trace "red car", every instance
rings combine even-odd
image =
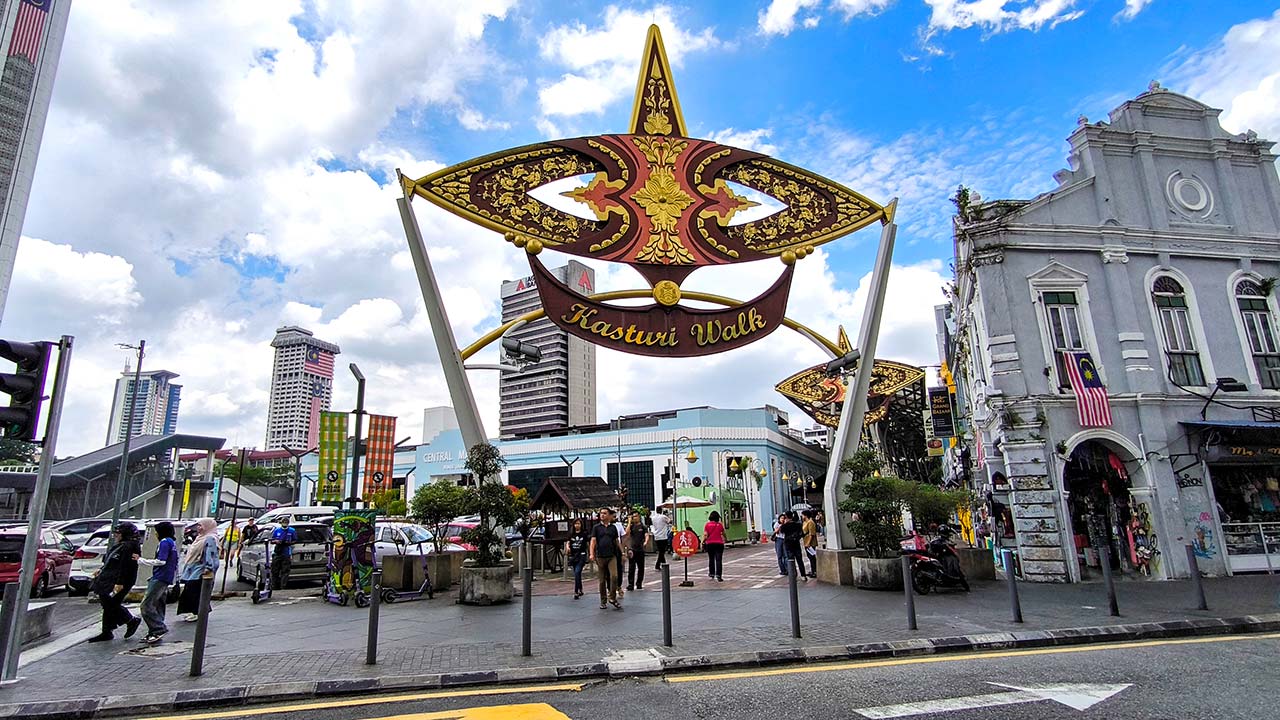
[[[41,531],[41,542],[37,550],[36,566],[31,591],[32,597],[46,597],[52,589],[59,589],[69,586],[74,546],[64,535],[55,530],[45,529]],[[18,581],[21,561],[26,535],[26,527],[11,527],[0,530],[0,584]]]
[[[461,521],[455,521],[447,526],[445,534],[449,543],[459,545],[467,551],[472,552],[478,550],[476,546],[463,540],[461,535],[466,531],[471,530],[478,526],[479,522]]]

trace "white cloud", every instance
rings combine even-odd
[[[1181,60],[1167,70],[1169,87],[1185,87],[1187,94],[1207,104],[1224,110],[1221,120],[1225,128],[1236,133],[1252,129],[1268,140],[1280,140],[1280,10],[1272,15],[1238,24],[1229,29],[1221,40],[1208,49]]]
[[[22,269],[12,286],[9,301],[10,308],[27,308],[37,304],[64,321],[86,314],[95,324],[120,325],[131,311],[142,303],[131,264],[123,258],[96,252],[77,252],[72,246],[52,243],[39,238],[22,237],[14,265]]]
[[[740,131],[733,128],[727,128],[723,130],[712,132],[707,139],[729,146],[752,151],[775,157],[779,148],[769,140],[774,132],[766,127]]]
[[[1073,10],[1077,0],[925,0],[931,11],[927,33],[975,27],[994,33],[1017,29],[1039,30],[1046,25],[1053,26],[1077,19],[1083,15],[1083,11]]]
[[[1154,1],[1152,0],[1125,0],[1125,6],[1121,11],[1116,14],[1115,19],[1118,21],[1125,21],[1132,20]]]
[[[673,67],[681,67],[685,55],[725,46],[710,27],[695,31],[684,28],[679,22],[676,11],[665,5],[655,5],[650,11],[640,11],[610,6],[606,9],[600,25],[592,28],[581,22],[554,27],[541,40],[541,57],[569,70],[556,80],[542,84],[539,90],[539,104],[543,116],[574,116],[584,114],[598,114],[615,101],[628,96],[634,91],[636,76],[635,58],[644,41],[650,25],[655,24],[662,28],[664,46]]]
[[[796,16],[803,10],[807,10],[817,7],[822,0],[772,0],[767,8],[758,13],[758,28],[761,33],[767,35],[787,35],[796,27]]]

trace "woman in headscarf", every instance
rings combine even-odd
[[[183,588],[178,604],[177,613],[184,621],[194,622],[198,617],[202,578],[212,578],[219,566],[219,545],[216,523],[210,518],[202,518],[197,523],[197,536],[187,549],[180,578],[183,582]]]
[[[114,628],[126,626],[125,638],[133,636],[141,621],[122,606],[123,602],[135,584],[138,566],[136,559],[141,550],[136,538],[137,528],[130,522],[120,522],[113,533],[113,543],[106,551],[101,569],[95,573],[92,585],[93,591],[98,594],[102,611],[102,629],[99,634],[90,638],[87,642],[100,642],[113,639]]]

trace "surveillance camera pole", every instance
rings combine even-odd
[[[362,427],[362,420],[364,413],[364,403],[366,378],[355,363],[350,363],[349,368],[357,382],[357,398],[355,411],[355,431],[352,450],[351,489],[348,498],[350,509],[355,509],[358,499],[357,494],[360,486],[358,476]]]

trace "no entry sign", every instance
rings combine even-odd
[[[684,558],[688,557],[697,553],[699,548],[699,541],[697,536],[692,530],[684,530],[676,533],[673,542],[673,552],[678,556]]]

